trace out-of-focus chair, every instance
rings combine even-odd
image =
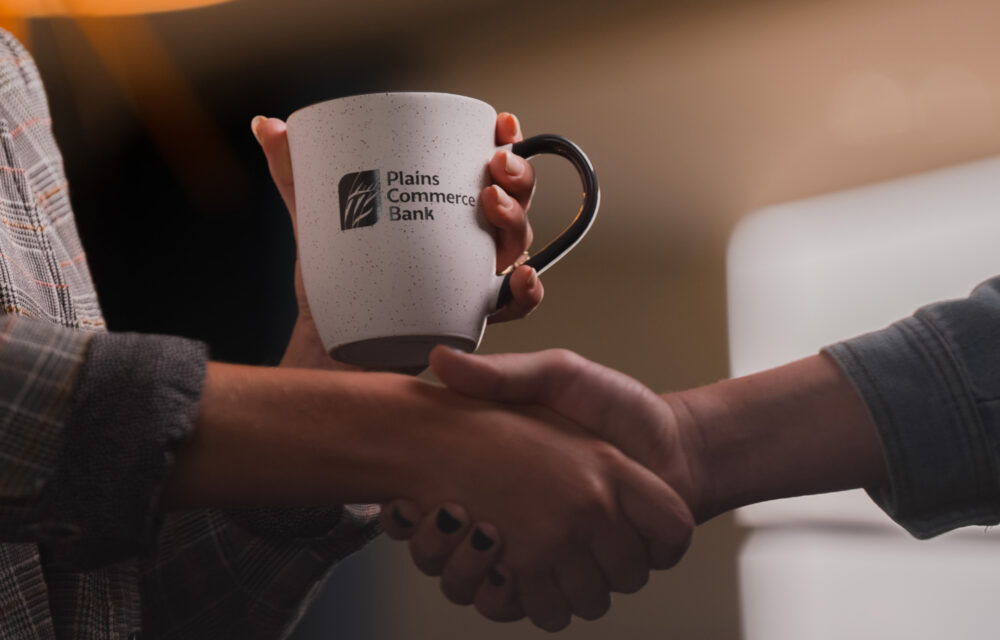
[[[744,375],[806,356],[835,341],[880,328],[930,302],[967,295],[976,284],[1000,272],[1000,157],[763,209],[743,219],[731,238],[727,258],[731,374]],[[862,490],[766,502],[738,510],[737,522],[751,529],[739,556],[743,640],[859,640],[968,638],[991,637],[997,632],[996,600],[1000,591],[1000,548],[996,535],[979,528],[964,528],[928,541],[916,541],[880,511]]]

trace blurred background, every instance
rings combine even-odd
[[[84,244],[111,330],[174,333],[208,341],[217,360],[276,363],[295,317],[291,278],[294,250],[289,222],[248,126],[255,114],[283,117],[309,102],[372,90],[433,90],[471,95],[519,115],[527,134],[550,131],[570,136],[585,149],[599,170],[603,207],[589,237],[545,277],[546,301],[527,321],[488,328],[482,351],[490,352],[565,347],[631,374],[660,392],[708,383],[727,376],[725,248],[734,224],[763,206],[988,156],[1000,152],[1000,5],[989,0],[763,0],[570,2],[397,0],[372,3],[319,0],[235,0],[212,7],[136,16],[17,18],[17,3],[0,1],[0,21],[28,43],[46,82]],[[545,636],[524,622],[497,626],[443,600],[435,582],[412,569],[405,547],[380,540],[337,570],[298,631],[296,638],[528,638]],[[563,638],[738,638],[740,626],[735,561],[743,534],[728,515],[700,527],[687,558],[673,571],[656,575],[641,594],[616,598],[611,614],[595,623],[574,622]],[[555,234],[578,205],[579,185],[568,164],[541,158],[533,218],[539,240]]]

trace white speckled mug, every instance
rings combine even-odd
[[[487,316],[510,299],[509,276],[495,274],[495,246],[491,231],[478,205],[479,194],[490,182],[487,163],[496,151],[495,136],[496,111],[489,104],[467,97],[440,93],[378,93],[334,99],[297,110],[287,120],[296,196],[298,244],[306,294],[324,345],[334,359],[372,369],[411,370],[426,366],[431,348],[440,343],[471,352],[479,345]],[[540,274],[574,246],[591,226],[600,201],[595,173],[584,153],[573,143],[558,136],[542,134],[512,145],[512,151],[526,158],[543,152],[563,155],[577,167],[584,185],[584,202],[575,219],[559,237],[527,261]]]

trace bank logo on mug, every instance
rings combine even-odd
[[[378,169],[345,174],[339,182],[340,216],[342,230],[346,230],[373,225],[379,220],[381,204],[380,178]]]
[[[511,301],[511,273],[496,274],[496,247],[491,226],[481,210],[479,197],[492,181],[487,165],[501,149],[526,159],[546,153],[566,158],[579,173],[583,204],[562,211],[569,226],[525,262],[540,275],[578,243],[593,223],[600,199],[596,174],[585,154],[570,140],[551,134],[533,136],[508,146],[496,144],[497,111],[489,104],[463,96],[418,91],[347,96],[310,105],[292,113],[287,120],[287,134],[298,201],[296,229],[304,289],[325,351],[335,360],[373,370],[412,372],[426,368],[431,351],[437,344],[472,352],[481,340],[488,315]]]

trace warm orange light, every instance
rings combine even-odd
[[[143,14],[195,8],[224,2],[229,0],[0,0],[0,16],[9,17],[37,17],[63,15],[82,16],[103,16]]]

